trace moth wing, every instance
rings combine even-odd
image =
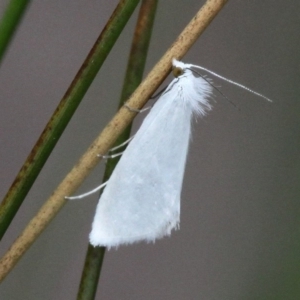
[[[179,224],[180,212],[180,197],[190,134],[191,111],[178,95],[177,90],[174,88],[162,96],[154,106],[144,121],[134,138],[128,146],[115,169],[98,203],[90,235],[91,245],[112,247],[122,244],[127,244],[143,240],[151,241],[169,234]]]

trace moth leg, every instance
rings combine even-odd
[[[119,145],[112,148],[107,152],[109,153],[115,151],[124,146],[128,144],[134,137],[134,135],[132,136],[128,139]],[[122,155],[124,151],[119,153],[114,154],[110,154],[106,155],[98,154],[97,156],[102,158],[105,159],[118,157],[118,156]]]
[[[126,145],[133,139],[135,135],[132,136],[128,139],[119,145],[114,147],[109,150],[109,152],[111,152],[117,150],[122,147]]]
[[[162,95],[163,93],[167,91],[167,87],[169,86],[164,87],[161,91],[160,91],[154,95],[149,98],[150,99],[155,99]]]
[[[152,106],[147,107],[142,109],[139,109],[133,108],[126,104],[123,105],[131,112],[141,113],[146,111],[152,108]]]
[[[152,108],[154,106],[152,105],[150,106],[142,109],[138,109],[130,107],[129,105],[125,103],[124,106],[131,112],[141,113],[146,111]],[[149,98],[150,100],[155,99],[162,95],[165,91],[166,93],[167,87],[164,88],[156,94],[152,96]]]
[[[125,152],[123,151],[118,153],[105,155],[98,154],[97,156],[102,158],[105,159],[112,159],[116,157],[120,156]]]
[[[90,195],[95,193],[106,186],[108,182],[109,181],[107,181],[103,183],[97,187],[90,191],[83,194],[82,194],[75,196],[65,196],[64,198],[68,200],[78,200],[86,197]]]

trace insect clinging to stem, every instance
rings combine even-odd
[[[109,180],[104,184],[90,192],[80,196],[66,197],[68,199],[77,199],[88,195],[105,186],[104,190],[99,200],[94,218],[90,235],[90,243],[94,246],[116,247],[120,245],[143,241],[150,242],[171,234],[171,230],[179,227],[180,215],[180,197],[191,132],[192,116],[203,117],[212,107],[209,100],[214,88],[224,96],[218,89],[212,86],[210,81],[192,69],[198,69],[203,70],[215,76],[250,92],[269,101],[270,99],[240,84],[197,65],[189,64],[173,59],[173,73],[175,77],[159,98],[128,145]]]

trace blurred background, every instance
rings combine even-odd
[[[180,230],[154,244],[141,243],[106,252],[96,299],[148,300],[153,299],[207,299],[211,300],[260,299],[300,299],[300,161],[299,157],[300,71],[299,47],[300,43],[300,2],[295,0],[255,0],[249,1],[235,0],[227,3],[182,61],[201,65],[243,84],[273,99],[271,103],[219,80],[212,79],[225,95],[239,107],[240,112],[216,93],[213,109],[208,116],[194,123],[182,194]],[[0,71],[0,191],[2,199],[99,34],[119,1],[103,1],[56,0],[50,1],[32,1],[3,61]],[[68,203],[24,256],[0,287],[0,299],[44,299],[75,299],[77,292],[87,247],[89,233],[98,198],[95,194],[87,199]],[[1,242],[0,251],[1,257],[55,188],[114,114],[117,108],[138,10],[136,10],[82,102]],[[153,67],[205,1],[187,0],[159,0],[145,74]],[[105,164],[101,163],[84,183],[78,192],[87,191],[100,183]],[[139,116],[135,121],[134,130],[138,128],[143,116]],[[1,0],[0,13],[4,11],[7,1]]]

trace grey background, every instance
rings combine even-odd
[[[273,99],[272,104],[218,80],[213,80],[231,100],[240,107],[240,112],[217,94],[214,110],[194,124],[193,135],[186,170],[182,195],[181,228],[170,237],[148,245],[143,243],[112,250],[106,254],[96,299],[210,299],[232,300],[237,299],[300,299],[299,216],[299,114],[300,110],[299,97],[299,26],[300,2],[295,0],[235,1],[231,0],[225,7],[185,57],[183,61],[202,65],[258,91]],[[0,192],[3,197],[80,66],[118,1],[66,1],[33,1],[13,41],[0,69]],[[97,200],[96,196],[89,199],[68,203],[0,286],[0,299],[75,299],[86,252],[88,236]],[[115,112],[120,94],[137,11],[124,31],[49,159],[1,243],[0,254],[4,253]],[[180,1],[162,0],[159,4],[146,69],[147,73],[167,49],[205,1]],[[80,191],[86,191],[98,184],[102,176],[102,163],[83,185]],[[7,1],[1,1],[1,13]],[[135,129],[142,120],[138,118]]]

